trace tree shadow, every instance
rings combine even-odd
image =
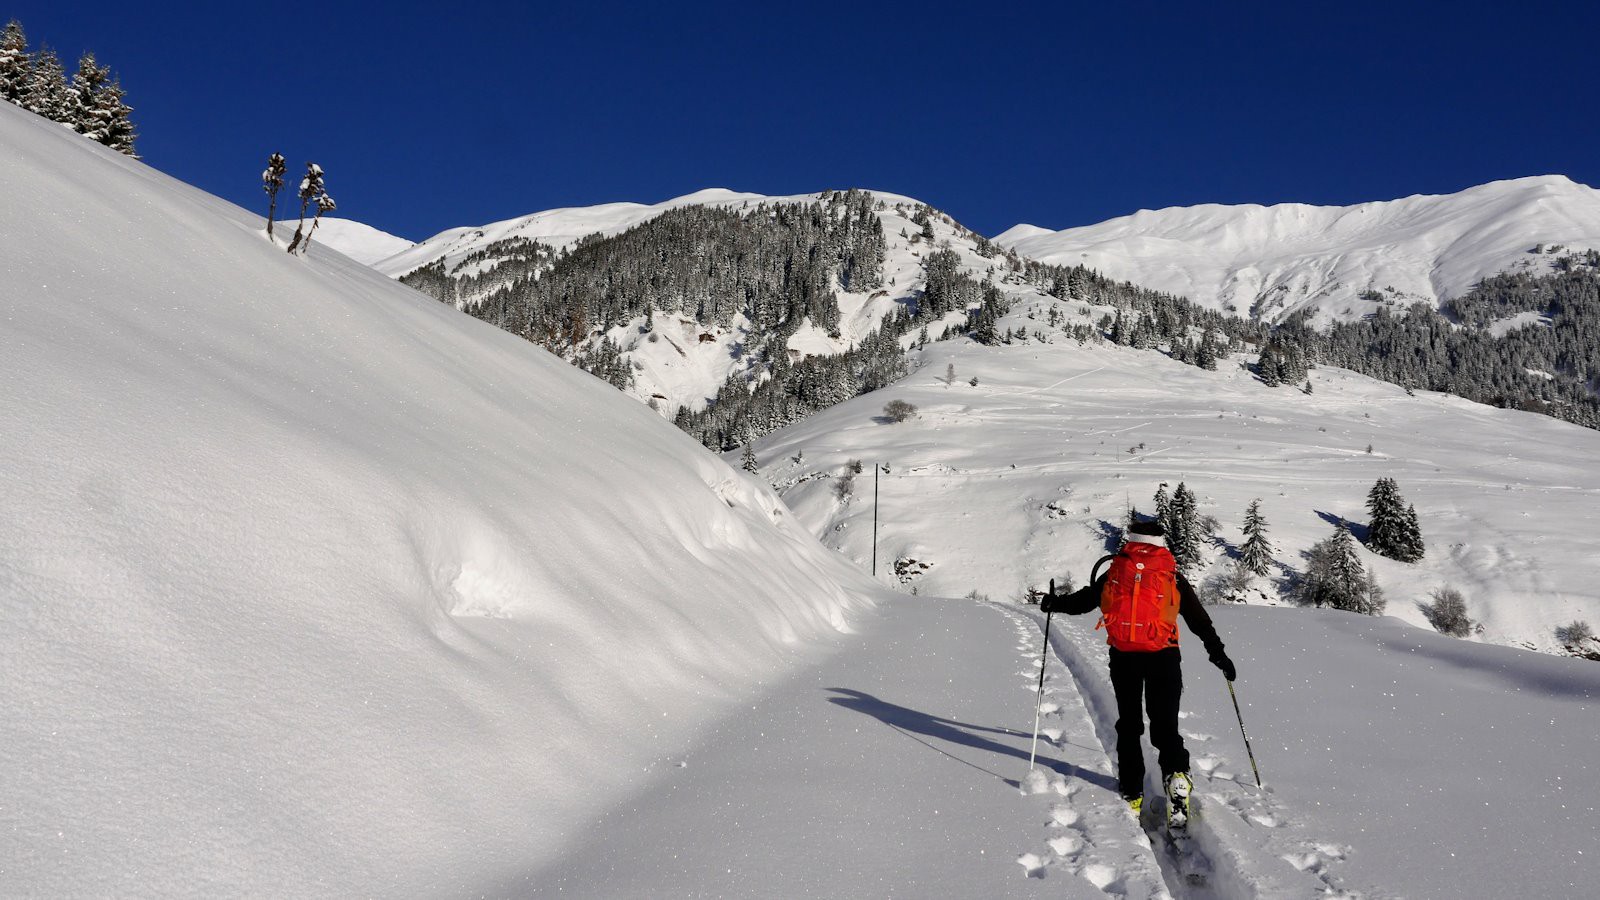
[[[864,692],[846,688],[833,687],[825,689],[837,694],[827,698],[829,702],[873,717],[926,747],[963,764],[997,778],[1012,787],[1019,787],[1020,782],[957,756],[918,735],[936,740],[1024,760],[1030,755],[1020,748],[1011,747],[983,737],[984,733],[1027,738],[1028,734],[1015,730],[969,724],[935,716],[887,702]],[[1073,778],[1114,791],[1118,786],[1112,776],[1086,770],[1066,762],[1039,756],[1035,762],[1065,777]]]
[[[1122,527],[1104,519],[1099,519],[1091,529],[1097,533],[1102,539],[1105,552],[1109,554],[1116,553],[1122,543],[1123,531]]]
[[[1357,541],[1365,545],[1368,539],[1369,530],[1366,524],[1358,523],[1338,515],[1318,510],[1315,514],[1327,523],[1336,527],[1342,523]]]

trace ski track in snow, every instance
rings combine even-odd
[[[1046,658],[1039,750],[1040,760],[1049,757],[1098,776],[1094,790],[1086,790],[1084,784],[1039,766],[1032,770],[1021,786],[1031,807],[1041,811],[1043,848],[1030,848],[1017,857],[1028,877],[1043,877],[1053,869],[1060,869],[1084,880],[1109,896],[1132,898],[1172,897],[1151,848],[1151,842],[1117,795],[1109,759],[1097,739],[1092,721],[1071,676],[1054,653]],[[1004,605],[992,604],[1006,614],[1017,634],[1017,649],[1027,665],[1019,674],[1025,690],[1038,691],[1041,642],[1040,623]]]
[[[1363,898],[1383,895],[1350,888],[1337,873],[1337,865],[1351,853],[1351,848],[1306,833],[1293,814],[1274,798],[1270,784],[1258,790],[1246,758],[1241,767],[1222,754],[1217,737],[1193,729],[1199,713],[1180,712],[1180,730],[1191,753],[1191,774],[1196,784],[1187,836],[1170,842],[1165,834],[1165,804],[1159,770],[1146,735],[1146,805],[1140,844],[1150,850],[1170,895],[1178,898],[1313,897]],[[1052,619],[1045,694],[1059,705],[1069,688],[1083,724],[1081,743],[1096,742],[1105,772],[1115,752],[1116,709],[1099,634],[1077,621]],[[1006,609],[1032,644],[1037,678],[1037,645],[1044,618]],[[1192,672],[1186,669],[1185,692],[1198,688]],[[1060,672],[1061,689],[1051,689],[1051,671]],[[1215,723],[1219,730],[1234,723]]]

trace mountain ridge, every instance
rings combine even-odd
[[[1436,306],[1464,293],[1485,276],[1520,267],[1543,270],[1531,250],[1540,244],[1600,248],[1600,192],[1560,174],[1491,181],[1452,194],[1422,195],[1345,206],[1212,204],[1139,211],[1099,223],[1052,231],[1028,224],[1014,226],[994,238],[996,243],[1043,263],[1087,265],[1109,276],[1180,295],[1206,307],[1273,321],[1305,309],[1320,322],[1364,316],[1383,306],[1405,306],[1420,301]]]

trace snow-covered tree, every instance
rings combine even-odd
[[[92,52],[86,52],[80,58],[77,70],[68,89],[70,123],[74,130],[98,142],[103,142],[109,131],[109,111],[99,108],[97,95],[110,78],[109,68],[98,64]]]
[[[133,108],[125,103],[125,92],[118,79],[113,78],[101,86],[94,97],[100,120],[104,122],[104,132],[99,141],[112,149],[134,158],[139,158],[135,148],[137,133],[130,117]]]
[[[334,200],[328,193],[322,192],[315,197],[316,211],[312,225],[306,234],[305,241],[301,248],[302,255],[309,248],[312,236],[320,223],[320,219],[324,213],[331,212],[337,208]],[[576,335],[577,329],[573,329]]]
[[[1408,504],[1406,511],[1403,533],[1400,549],[1401,553],[1395,558],[1405,562],[1415,562],[1421,560],[1425,554],[1425,544],[1414,505]]]
[[[1167,532],[1167,544],[1174,556],[1181,571],[1190,572],[1201,564],[1201,528],[1196,499],[1185,483],[1180,482],[1172,497],[1170,517],[1172,526]]]
[[[1331,537],[1313,546],[1307,553],[1307,569],[1298,586],[1296,593],[1298,601],[1305,605],[1322,606],[1374,615],[1382,610],[1382,596],[1374,580],[1369,577],[1359,557],[1356,541],[1342,520]]]
[[[1267,522],[1260,511],[1260,499],[1254,499],[1250,504],[1247,510],[1243,527],[1244,541],[1240,549],[1240,564],[1246,571],[1259,576],[1264,576],[1268,573],[1272,560],[1273,549],[1267,537]]]
[[[745,442],[741,459],[741,468],[748,473],[753,474],[758,474],[759,470],[757,458],[750,443]]]
[[[1394,478],[1380,478],[1369,491],[1367,506],[1370,517],[1367,543],[1373,551],[1383,556],[1403,562],[1414,562],[1422,558],[1424,550],[1420,531],[1414,509],[1406,504]]]
[[[27,42],[22,26],[17,20],[11,20],[0,34],[0,99],[16,104],[21,105],[29,83],[29,74],[31,59],[27,51]]]
[[[56,122],[71,125],[71,100],[65,72],[59,58],[51,48],[45,46],[37,54],[29,71],[28,84],[22,99],[22,105],[30,111]]]
[[[1213,371],[1217,369],[1217,360],[1220,353],[1213,330],[1207,328],[1194,355],[1194,364],[1200,368]]]
[[[298,198],[301,204],[297,229],[287,249],[289,253],[295,253],[299,248],[304,237],[304,219],[309,208],[324,191],[323,185],[324,175],[320,167],[313,162],[307,162],[307,170],[298,189]]]
[[[284,158],[281,154],[274,152],[269,157],[266,168],[262,174],[263,189],[269,196],[269,214],[267,218],[267,235],[271,240],[274,224],[276,200],[278,194],[282,188],[286,171],[286,163]]]
[[[1170,537],[1173,528],[1171,500],[1167,491],[1167,486],[1164,481],[1158,487],[1153,499],[1155,508],[1156,521]]]

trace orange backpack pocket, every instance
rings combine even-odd
[[[1145,544],[1131,544],[1113,559],[1101,596],[1101,626],[1107,630],[1108,644],[1117,649],[1134,652],[1151,652],[1177,645],[1177,619],[1179,604],[1175,564],[1166,548]]]

